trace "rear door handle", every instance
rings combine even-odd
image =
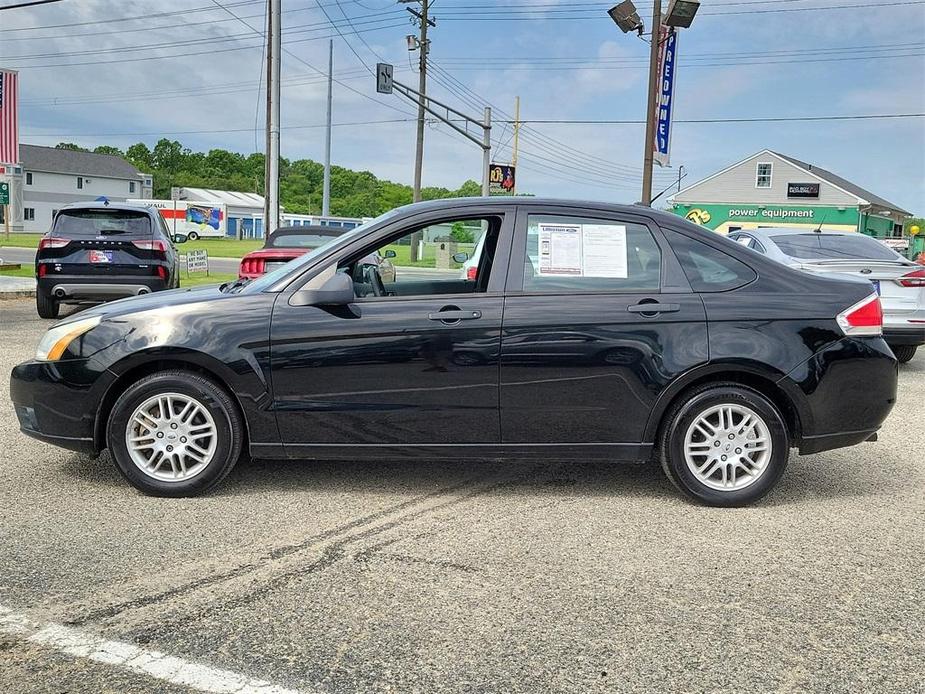
[[[671,303],[667,304],[661,303],[642,303],[628,306],[627,311],[635,313],[667,313],[680,311],[680,304]]]
[[[433,321],[450,322],[454,322],[462,320],[473,320],[481,318],[482,314],[480,310],[448,310],[428,314],[428,319]]]

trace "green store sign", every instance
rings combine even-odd
[[[712,229],[744,223],[749,225],[758,224],[769,226],[777,224],[797,224],[818,225],[823,223],[828,227],[842,225],[857,228],[859,220],[859,213],[857,207],[756,205],[738,204],[732,205],[700,204],[674,204],[673,212],[689,220]]]

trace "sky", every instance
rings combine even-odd
[[[685,186],[766,148],[827,168],[920,216],[925,215],[925,118],[718,123],[683,121],[925,113],[925,0],[703,0],[692,28],[681,30],[670,168],[656,168],[655,192],[671,186],[682,166]],[[170,137],[199,152],[218,147],[248,154],[263,149],[263,11],[263,0],[168,0],[142,4],[100,0],[63,0],[51,4],[0,12],[0,66],[20,70],[22,143],[126,146]],[[648,45],[643,37],[621,33],[606,14],[608,3],[546,0],[433,0],[428,94],[478,119],[486,102],[494,106],[493,161],[511,160],[514,99],[520,96],[519,193],[634,203],[640,195]],[[409,53],[406,35],[417,32],[404,5],[390,0],[283,0],[282,156],[323,160],[328,38],[334,39],[333,163],[406,184],[413,179],[415,105],[397,94],[377,95],[372,72],[379,61],[395,64],[395,80],[417,86],[417,52]],[[481,179],[481,149],[441,123],[427,124],[423,184],[457,188],[465,179]],[[550,120],[623,121],[603,124],[529,122]],[[651,1],[637,0],[648,28]]]

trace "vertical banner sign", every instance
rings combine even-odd
[[[657,89],[657,108],[654,149],[654,161],[662,167],[668,166],[670,159],[670,151],[674,87],[676,72],[676,60],[677,32],[673,27],[669,28],[662,27],[659,66],[659,81]]]
[[[19,164],[18,119],[18,72],[0,69],[0,163]]]
[[[489,195],[513,195],[515,191],[516,175],[516,171],[514,166],[501,164],[490,164],[489,171]]]

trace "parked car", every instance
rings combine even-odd
[[[262,248],[247,254],[242,258],[238,273],[240,279],[254,279],[274,270],[343,234],[345,230],[323,226],[288,226],[281,227],[267,235]],[[395,251],[387,251],[383,254],[373,254],[367,259],[369,264],[374,264],[384,281],[395,281],[395,268],[390,259],[395,257]]]
[[[60,305],[104,301],[179,287],[178,255],[173,244],[187,240],[183,234],[171,235],[162,217],[155,208],[128,204],[104,202],[83,202],[64,206],[56,213],[51,229],[40,239],[35,260],[37,312],[41,318],[54,318],[58,316]]]
[[[881,301],[867,281],[805,273],[775,262],[679,217],[641,207],[524,198],[431,200],[391,211],[253,281],[141,297],[91,309],[57,324],[41,340],[34,359],[13,368],[10,393],[23,433],[49,443],[93,454],[107,447],[122,476],[144,493],[183,497],[210,490],[226,476],[245,451],[259,458],[374,460],[409,457],[594,461],[659,461],[673,483],[696,500],[719,506],[745,505],[768,493],[783,473],[792,447],[807,455],[872,440],[896,401],[897,361],[882,337]],[[480,218],[489,229],[475,279],[419,272],[386,284],[372,266],[357,272],[364,259],[433,225]]]
[[[900,362],[908,362],[913,358],[918,347],[925,344],[925,270],[874,238],[853,232],[806,231],[789,228],[759,228],[730,234],[731,239],[790,266],[817,274],[837,274],[853,276],[869,280],[880,297],[884,315],[884,337]]]

